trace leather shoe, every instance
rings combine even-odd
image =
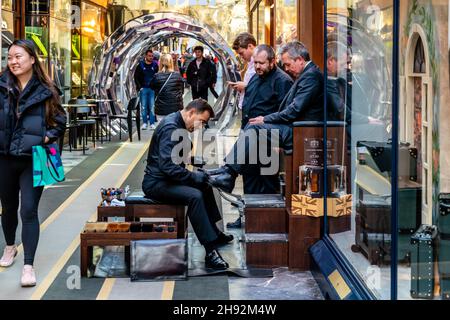
[[[229,264],[223,259],[217,250],[213,250],[205,256],[205,267],[217,270],[224,270],[228,268],[229,268]]]
[[[224,166],[214,169],[205,169],[204,172],[210,176],[216,175],[220,175],[228,172],[227,168]]]
[[[209,176],[209,177],[208,181],[210,185],[214,187],[222,190],[227,193],[231,193],[233,191],[235,184],[236,177],[229,173],[225,173],[219,175]]]
[[[219,246],[228,244],[233,241],[234,237],[234,236],[230,234],[226,234],[222,232],[218,235],[218,237],[215,241],[216,245],[218,245]]]
[[[237,217],[237,220],[233,222],[227,223],[227,228],[232,228],[230,229],[237,228],[241,228],[242,226],[242,221],[240,216],[238,219]]]

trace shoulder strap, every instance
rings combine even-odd
[[[155,99],[155,104],[159,96],[164,89],[170,79],[173,74],[173,72],[171,72],[168,78],[167,78],[165,82],[159,91],[158,94]]]

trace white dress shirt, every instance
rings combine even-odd
[[[246,72],[244,76],[244,80],[243,80],[246,86],[250,81],[250,80],[256,73],[254,66],[254,61],[252,56],[250,63],[249,61],[248,66],[248,67]],[[239,108],[242,109],[243,102],[245,93],[245,89],[241,94],[240,92]]]

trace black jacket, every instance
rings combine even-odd
[[[66,117],[65,113],[55,116],[56,127],[51,127],[46,124],[45,117],[45,103],[52,95],[50,89],[41,83],[37,78],[33,77],[22,92],[18,96],[9,88],[6,74],[0,75],[0,154],[4,155],[9,154],[15,156],[31,156],[32,152],[32,146],[44,144],[45,136],[49,137],[50,143],[56,141],[59,137],[63,136],[66,126]],[[17,114],[14,112],[18,110]]]
[[[283,71],[277,67],[264,77],[257,75],[252,77],[245,90],[245,94],[242,109],[242,128],[245,127],[250,119],[260,116],[265,116],[270,114],[276,112],[292,86],[293,80]]]
[[[153,134],[148,154],[143,186],[155,185],[161,181],[170,181],[176,184],[182,185],[186,185],[195,187],[201,185],[204,181],[204,174],[200,172],[192,172],[186,169],[184,163],[177,164],[173,162],[172,153],[175,147],[175,154],[180,155],[180,159],[189,155],[183,154],[182,150],[190,152],[192,145],[188,135],[183,118],[180,112],[175,112],[164,118],[158,126]],[[172,139],[172,135],[175,131],[175,134],[182,133],[183,135],[176,135],[176,138]],[[185,148],[180,148],[181,145]]]
[[[211,61],[205,58],[204,57],[198,69],[196,59],[195,59],[189,63],[186,74],[187,78],[187,83],[193,88],[198,91],[208,89],[213,82],[215,69],[214,71]]]
[[[155,91],[155,113],[159,115],[166,115],[183,109],[183,103],[184,83],[182,78],[179,72],[173,72],[169,73],[163,72],[158,72],[154,77],[150,84],[150,88]],[[164,86],[162,92],[161,90],[163,86]],[[171,75],[168,81],[169,75]],[[166,83],[165,87],[164,83]]]
[[[143,88],[148,88],[150,87],[150,83],[155,74],[159,71],[159,67],[156,61],[152,61],[152,63],[148,65],[145,61],[141,60],[136,67],[134,75],[134,79],[137,91],[141,91],[139,90]],[[150,80],[146,82],[146,72],[150,74],[151,76]],[[147,68],[144,72],[143,67]]]
[[[324,117],[324,98],[323,96],[324,86],[323,76],[319,68],[312,62],[305,68],[305,69],[294,83],[291,89],[281,104],[278,112],[273,113],[264,117],[264,122],[271,123],[281,123],[290,124],[296,121],[322,121]]]

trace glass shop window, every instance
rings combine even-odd
[[[2,43],[1,50],[1,68],[2,70],[6,67],[7,63],[7,54],[9,45],[14,41],[14,14],[10,11],[2,10],[1,14],[2,16],[2,20],[1,39]]]
[[[88,82],[89,73],[92,67],[95,58],[99,53],[105,37],[104,28],[104,23],[105,15],[103,10],[99,7],[82,2],[82,13],[81,26],[82,42],[81,46],[82,54],[82,77],[81,81],[83,85],[82,90],[84,94],[87,94],[88,89],[86,85]]]
[[[258,5],[258,25],[256,39],[257,37],[257,44],[264,44],[265,42],[265,1],[261,0],[259,4]]]
[[[277,49],[283,45],[289,42],[297,39],[297,17],[298,13],[297,8],[297,0],[276,0],[276,39],[275,41]]]
[[[327,32],[328,36],[326,61],[327,81],[328,161],[328,189],[323,192],[327,200],[328,234],[336,244],[375,296],[380,299],[390,299],[391,277],[391,228],[392,198],[391,192],[392,174],[391,160],[392,148],[392,49],[393,1],[375,0],[350,2],[332,1],[328,2],[327,13],[328,19]],[[415,201],[420,201],[410,193],[409,204],[413,207]],[[405,245],[408,246],[411,234],[405,236]]]
[[[50,63],[51,67],[50,70],[52,78],[57,86],[63,91],[71,86],[70,85],[71,47],[71,25],[69,20],[61,20],[50,17]]]
[[[435,42],[443,36],[442,28],[447,36],[448,18],[440,17],[430,20],[431,12],[447,11],[449,3],[433,1],[431,6],[425,6],[421,3],[417,4],[416,11],[425,16],[423,21],[414,20],[414,12],[406,3],[402,9],[410,14],[400,19],[401,35],[406,45],[400,48],[401,84],[401,99],[399,121],[400,136],[402,143],[399,147],[399,185],[398,196],[399,200],[398,253],[398,299],[406,300],[415,299],[450,299],[450,195],[442,185],[441,177],[445,177],[447,166],[440,166],[440,151],[445,153],[445,147],[442,151],[439,141],[440,131],[439,124],[441,115],[445,117],[445,113],[438,114],[435,104],[443,93],[439,93],[439,88],[448,88],[448,83],[434,71],[445,61],[446,50],[435,49]],[[430,33],[430,25],[434,31]],[[436,58],[440,51],[441,56]]]
[[[44,64],[46,71],[48,67],[49,45],[49,16],[36,16],[30,15],[26,17],[26,24],[25,29],[26,39],[30,39],[35,43],[40,61]]]

